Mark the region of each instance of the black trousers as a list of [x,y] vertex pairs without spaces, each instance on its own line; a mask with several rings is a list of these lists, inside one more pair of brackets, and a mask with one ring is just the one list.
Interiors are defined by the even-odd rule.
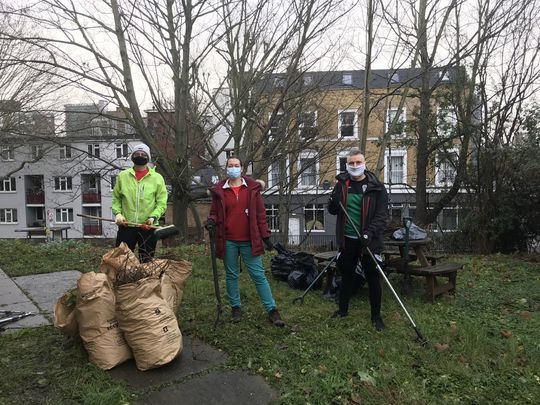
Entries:
[[156,249],[157,241],[153,230],[146,230],[136,227],[119,226],[116,241],[116,248],[121,244],[119,243],[125,242],[132,251],[135,251],[136,244],[138,246],[139,260],[142,262],[147,262],[151,260],[154,255]]
[[347,314],[350,300],[354,286],[354,276],[357,265],[358,259],[361,258],[361,262],[369,289],[369,297],[371,309],[371,320],[380,315],[382,291],[379,273],[375,264],[368,253],[362,254],[361,244],[359,239],[353,239],[345,237],[345,248],[341,253],[336,264],[342,276],[342,281],[339,292],[339,310],[341,314]]

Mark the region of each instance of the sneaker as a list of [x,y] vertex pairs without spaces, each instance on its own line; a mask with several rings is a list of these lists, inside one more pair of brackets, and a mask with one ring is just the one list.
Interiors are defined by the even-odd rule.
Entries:
[[242,319],[242,313],[240,307],[232,307],[231,314],[231,319],[233,323],[237,323],[241,321]]
[[338,310],[334,312],[331,316],[331,318],[340,318],[348,316],[348,313],[341,313],[340,310]]
[[285,326],[285,322],[281,319],[280,315],[277,309],[276,310],[275,308],[270,311],[269,310],[268,317],[269,321],[275,326],[281,327]]
[[385,327],[384,322],[380,316],[379,316],[372,319],[372,324],[375,329],[380,332],[381,331],[386,328]]

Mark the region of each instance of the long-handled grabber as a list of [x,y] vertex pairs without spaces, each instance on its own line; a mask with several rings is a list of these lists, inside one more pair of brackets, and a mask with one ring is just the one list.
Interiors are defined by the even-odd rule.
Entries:
[[[407,317],[412,325],[415,331],[417,336],[417,340],[421,345],[425,346],[427,343],[427,339],[422,335],[417,326],[404,305],[399,297],[388,279],[384,273],[378,262],[369,247],[365,247],[365,251],[367,251],[369,255],[374,262],[381,276],[384,280],[390,289]],[[340,200],[339,204],[342,210],[347,219],[352,226],[357,236],[361,239],[362,237],[356,226],[350,217]]]
[[32,316],[36,314],[31,312],[27,312],[5,311],[0,311],[5,317],[0,319],[0,327],[1,327],[10,323],[15,322],[28,316]]
[[338,251],[336,254],[320,273],[317,276],[313,281],[306,289],[301,296],[294,298],[292,302],[295,304],[299,302],[303,305],[305,295],[307,294],[318,281],[328,270],[331,266],[338,258],[340,253]]
[[214,324],[214,329],[216,328],[222,313],[222,307],[220,291],[219,286],[219,275],[217,267],[216,255],[215,244],[215,232],[214,228],[210,228],[209,233],[211,253],[211,259],[213,275],[214,290],[216,298],[217,306],[217,311],[216,318]]
[[[132,227],[138,227],[144,229],[146,228],[154,231],[154,235],[157,240],[161,240],[171,236],[178,235],[179,231],[174,225],[170,225],[161,227],[152,225],[138,224],[139,223],[126,222],[126,225]],[[83,214],[77,214],[77,216],[102,221],[115,222],[115,219],[100,217],[91,215]]]

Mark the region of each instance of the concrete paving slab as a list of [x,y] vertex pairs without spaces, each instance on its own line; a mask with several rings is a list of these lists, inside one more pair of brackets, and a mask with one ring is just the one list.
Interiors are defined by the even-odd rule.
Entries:
[[261,376],[254,376],[240,370],[213,372],[177,385],[152,393],[140,399],[139,404],[144,405],[180,404],[185,405],[237,405],[241,404],[258,405],[265,405],[276,399],[277,395]]
[[[40,314],[40,310],[0,268],[0,311],[29,312],[36,314],[22,319],[18,321],[4,325],[4,329],[8,330],[49,325],[50,321]],[[4,317],[4,313],[0,313],[0,317]]]
[[77,282],[82,273],[78,271],[63,271],[61,272],[49,273],[17,277],[13,278],[13,280],[37,305],[44,313],[51,317],[54,315],[54,307],[58,299],[67,291],[77,286]]
[[187,376],[198,373],[213,366],[220,364],[226,360],[226,354],[197,339],[190,336],[183,336],[183,343],[184,347],[180,357],[165,366],[143,372],[137,369],[134,360],[129,361],[120,365],[109,371],[110,375],[116,379],[124,379],[130,387],[134,389],[140,389],[149,387],[162,385],[170,382],[177,381]]

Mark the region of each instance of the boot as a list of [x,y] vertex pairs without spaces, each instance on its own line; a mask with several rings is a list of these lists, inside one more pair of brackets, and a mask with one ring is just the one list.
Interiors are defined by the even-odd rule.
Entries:
[[380,315],[373,318],[372,319],[372,324],[376,331],[381,331],[386,328],[385,327],[384,323]]
[[276,310],[275,308],[270,311],[269,310],[268,317],[269,321],[275,326],[281,327],[285,326],[285,322],[281,319],[280,315],[277,309]]
[[242,319],[242,313],[240,307],[232,307],[231,314],[231,319],[233,323],[237,323],[241,321]]

